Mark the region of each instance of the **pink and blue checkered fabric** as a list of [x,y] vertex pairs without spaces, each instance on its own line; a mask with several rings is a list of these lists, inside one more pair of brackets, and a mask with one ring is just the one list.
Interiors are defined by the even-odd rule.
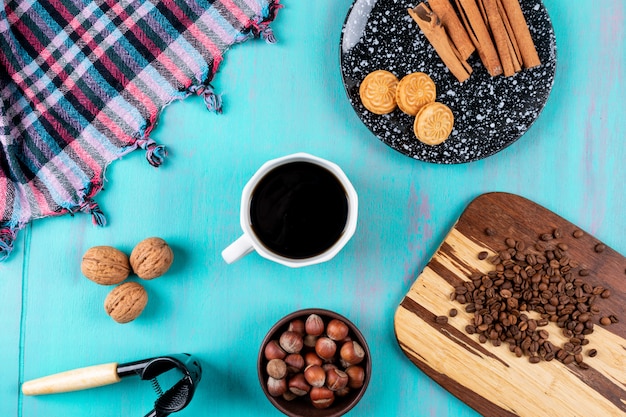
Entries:
[[9,255],[17,231],[34,219],[83,211],[91,213],[96,224],[104,224],[104,217],[92,197],[101,190],[104,170],[110,162],[139,147],[145,149],[148,160],[155,167],[161,163],[166,150],[148,137],[161,109],[170,102],[194,94],[202,94],[209,109],[220,112],[220,98],[213,93],[209,83],[216,73],[226,50],[234,44],[250,38],[263,36],[269,42],[274,41],[269,26],[280,6],[277,0],[21,0],[5,1],[0,13],[0,220],[0,261]]

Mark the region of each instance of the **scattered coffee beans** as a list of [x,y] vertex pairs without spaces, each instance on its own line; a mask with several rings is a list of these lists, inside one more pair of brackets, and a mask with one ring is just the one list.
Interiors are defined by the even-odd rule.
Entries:
[[[583,361],[582,350],[590,341],[585,337],[594,331],[593,319],[601,314],[596,302],[611,295],[610,291],[600,286],[594,286],[582,278],[590,275],[591,271],[582,267],[567,254],[568,245],[562,242],[554,242],[563,236],[560,230],[556,229],[549,233],[542,233],[534,244],[526,245],[523,241],[508,237],[504,242],[507,247],[488,259],[495,268],[485,274],[477,272],[470,275],[470,280],[454,288],[450,298],[464,305],[466,313],[474,313],[471,322],[464,328],[467,334],[477,334],[480,343],[491,342],[495,347],[507,342],[510,351],[518,357],[526,356],[531,364],[556,359],[565,364],[575,363],[582,369],[588,369],[588,365]],[[550,334],[544,327],[554,322],[568,340],[560,348],[549,340]],[[618,322],[617,316],[602,316],[599,321],[603,326]],[[599,244],[594,247],[596,253],[603,252],[606,246]],[[580,230],[575,230],[572,235],[578,239],[585,234]],[[447,316],[438,316],[435,321],[442,323],[447,322]],[[493,229],[485,228],[485,234],[491,236],[497,234]],[[477,257],[482,260],[487,258],[487,251],[481,251]],[[597,351],[593,348],[587,352],[590,357],[597,355]],[[453,318],[457,310],[452,309],[449,315]]]

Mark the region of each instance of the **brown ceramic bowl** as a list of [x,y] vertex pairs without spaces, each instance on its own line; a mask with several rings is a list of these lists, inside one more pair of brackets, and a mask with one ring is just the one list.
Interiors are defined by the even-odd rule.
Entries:
[[[365,393],[371,376],[371,358],[369,348],[364,337],[354,324],[344,317],[332,311],[321,309],[305,309],[291,313],[280,320],[269,330],[262,343],[259,351],[257,367],[260,384],[266,396],[273,405],[284,414],[291,417],[336,417],[344,415],[356,405]],[[267,388],[268,374],[266,369],[268,361],[264,353],[266,345],[273,340],[279,340],[281,334],[286,331],[293,320],[298,319],[305,321],[310,314],[316,314],[322,317],[325,327],[331,319],[338,319],[344,322],[349,328],[348,338],[357,342],[365,352],[365,356],[359,364],[365,371],[363,385],[359,388],[350,389],[347,394],[336,395],[332,404],[327,408],[315,408],[308,394],[304,396],[288,400],[281,396],[271,396]],[[337,342],[337,353],[334,361],[340,369],[344,368],[339,362],[339,353],[342,342]],[[314,349],[305,346],[301,354]]]

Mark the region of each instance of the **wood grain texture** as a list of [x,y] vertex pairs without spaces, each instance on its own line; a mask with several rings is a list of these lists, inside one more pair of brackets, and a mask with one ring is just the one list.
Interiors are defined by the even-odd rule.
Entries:
[[[573,233],[580,228],[552,212],[524,198],[506,193],[491,193],[480,196],[470,203],[397,309],[394,320],[396,337],[401,348],[411,361],[444,387],[485,416],[587,416],[591,415],[620,416],[626,413],[626,327],[623,319],[626,296],[626,259],[609,247],[599,253],[593,249],[601,242],[590,234],[575,239]],[[568,366],[558,361],[543,361],[538,364],[530,364],[527,357],[519,358],[509,351],[507,343],[495,348],[490,342],[480,344],[477,334],[469,336],[464,329],[473,320],[473,314],[466,313],[461,304],[449,298],[455,287],[470,279],[471,274],[477,272],[484,274],[496,268],[488,259],[479,260],[478,253],[485,250],[492,256],[506,248],[504,241],[509,236],[528,245],[536,243],[543,233],[552,233],[556,228],[564,235],[557,241],[569,245],[567,255],[592,272],[584,281],[610,289],[612,296],[597,302],[602,316],[615,315],[623,320],[606,327],[598,324],[599,316],[595,318],[595,331],[587,337],[591,342],[585,349],[597,349],[599,355],[584,360],[591,368],[581,369],[573,364]],[[553,344],[561,346],[568,340],[554,322],[546,326]],[[452,307],[461,312],[445,324],[436,323],[436,316],[447,316]],[[485,229],[491,229],[495,234],[487,235]]]
[[[339,69],[339,43],[341,27],[352,0],[316,0],[281,0],[284,5],[272,27],[278,41],[274,46],[255,41],[232,47],[212,83],[223,96],[224,114],[208,114],[200,97],[193,97],[165,108],[151,137],[167,146],[169,154],[162,168],[152,169],[140,152],[128,155],[107,168],[105,191],[96,197],[109,222],[106,228],[94,228],[88,215],[37,220],[19,234],[12,257],[0,265],[0,349],[4,359],[0,374],[0,415],[14,417],[143,416],[156,400],[150,384],[129,378],[111,386],[59,395],[26,398],[19,393],[22,381],[61,371],[111,361],[126,362],[185,350],[201,360],[205,374],[190,405],[175,417],[233,416],[255,417],[280,415],[262,394],[256,373],[257,352],[265,333],[281,317],[300,308],[319,307],[337,311],[357,324],[369,342],[375,374],[364,397],[349,416],[475,417],[479,414],[410,362],[396,343],[393,320],[396,309],[469,202],[482,193],[504,191],[523,195],[554,211],[593,234],[620,253],[626,255],[626,194],[623,187],[626,182],[626,107],[626,17],[624,0],[596,1],[592,7],[577,7],[563,0],[544,0],[556,32],[558,65],[554,87],[546,107],[531,129],[512,146],[485,160],[457,166],[439,166],[412,160],[380,143],[359,120],[346,98]],[[252,254],[233,265],[225,265],[219,252],[241,234],[238,217],[241,188],[265,160],[303,150],[338,163],[347,174],[359,193],[359,220],[355,236],[332,262],[297,270],[280,267]],[[167,275],[146,283],[150,301],[139,319],[121,326],[104,313],[103,302],[111,288],[96,285],[82,276],[79,266],[83,253],[93,245],[113,245],[129,254],[136,243],[149,236],[160,236],[173,246],[175,261]]]
[[41,377],[27,381],[22,386],[22,393],[25,395],[42,395],[60,393],[93,388],[120,382],[121,378],[118,376],[117,371],[118,364],[114,362],[109,364],[94,365],[82,368],[75,369]]

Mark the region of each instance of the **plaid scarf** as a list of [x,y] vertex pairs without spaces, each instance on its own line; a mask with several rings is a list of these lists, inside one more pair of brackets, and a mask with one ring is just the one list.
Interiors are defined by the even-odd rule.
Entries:
[[104,170],[110,162],[138,148],[144,149],[149,163],[158,167],[166,154],[166,149],[148,137],[161,109],[170,102],[193,94],[202,95],[208,109],[221,112],[221,101],[209,84],[216,73],[226,50],[232,45],[250,38],[263,36],[270,43],[275,42],[269,27],[280,7],[279,0],[23,0],[4,2],[4,8],[0,10],[0,207],[0,260],[4,260],[10,252],[18,230],[34,219],[78,212],[89,212],[95,224],[104,225],[106,221],[93,197],[101,190]]

